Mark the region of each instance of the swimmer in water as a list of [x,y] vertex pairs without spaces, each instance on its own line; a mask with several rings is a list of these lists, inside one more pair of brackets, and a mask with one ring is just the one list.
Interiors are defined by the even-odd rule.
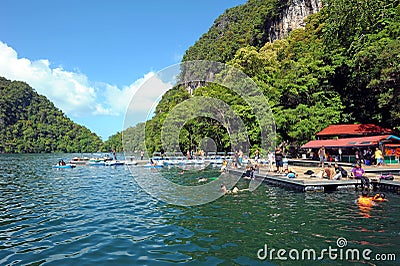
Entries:
[[373,199],[372,201],[373,197],[369,197],[368,191],[367,190],[363,190],[362,194],[361,194],[357,200],[357,202],[359,205],[366,206],[373,206],[374,204]]
[[238,187],[235,186],[232,190],[233,195],[234,194],[237,194],[240,190],[239,191]]
[[223,184],[222,183],[220,189],[224,194],[228,194],[228,191],[225,185]]
[[387,201],[386,197],[384,193],[378,193],[371,199],[375,202],[380,202]]
[[228,190],[224,184],[221,184],[221,186],[220,190],[226,194],[238,194],[240,192],[247,191],[250,189],[244,189],[240,190],[237,186],[233,186],[235,187],[231,190]]
[[201,177],[197,179],[199,180],[198,181],[199,183],[203,182],[207,182],[209,180],[207,178]]

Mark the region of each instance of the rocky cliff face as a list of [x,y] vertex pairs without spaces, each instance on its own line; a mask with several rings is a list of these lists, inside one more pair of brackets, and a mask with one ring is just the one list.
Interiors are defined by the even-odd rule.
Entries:
[[307,16],[311,14],[316,13],[322,8],[322,4],[321,0],[287,0],[287,3],[284,4],[281,12],[276,16],[267,21],[265,25],[265,30],[267,33],[268,42],[273,42],[274,40],[283,38],[288,36],[291,31],[305,26],[304,20]]
[[[322,0],[249,0],[246,4],[231,9],[220,16],[206,34],[205,34],[191,47],[186,52],[183,61],[204,60],[218,61],[224,63],[232,59],[238,49],[249,45],[259,49],[269,42],[287,37],[291,31],[305,26],[304,19],[311,14],[319,12],[322,7]],[[191,80],[191,71],[185,71],[182,77],[188,91],[191,95],[196,88],[203,86],[200,82],[190,82],[186,83],[184,80]]]

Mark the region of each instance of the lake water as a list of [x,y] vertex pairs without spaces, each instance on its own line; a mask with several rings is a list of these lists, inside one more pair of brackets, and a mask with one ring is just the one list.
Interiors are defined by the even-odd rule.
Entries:
[[[359,208],[355,201],[358,195],[353,191],[340,191],[332,193],[299,193],[262,184],[253,192],[243,192],[236,195],[227,195],[205,205],[190,207],[182,207],[167,204],[151,197],[137,185],[134,177],[126,166],[114,167],[95,167],[79,166],[74,169],[52,169],[51,165],[61,157],[70,158],[74,155],[45,154],[41,155],[0,155],[0,265],[159,265],[178,264],[201,265],[319,265],[323,263],[329,265],[392,265],[400,263],[400,195],[386,193],[389,201],[367,209]],[[317,261],[301,260],[301,254],[308,255],[304,250],[316,250]],[[189,172],[180,176],[187,180],[196,180],[196,172]],[[201,175],[211,177],[219,176],[215,170],[204,170]],[[350,256],[349,249],[357,249],[360,255],[359,259]],[[278,259],[271,249],[282,249],[281,257],[288,260]],[[375,260],[376,255],[393,260],[385,262]],[[239,181],[238,188],[246,188],[247,182]],[[337,249],[329,254],[321,253],[324,249]],[[368,249],[372,250],[364,258],[361,253]],[[178,176],[177,170],[166,173]],[[149,168],[148,175],[153,173]]]

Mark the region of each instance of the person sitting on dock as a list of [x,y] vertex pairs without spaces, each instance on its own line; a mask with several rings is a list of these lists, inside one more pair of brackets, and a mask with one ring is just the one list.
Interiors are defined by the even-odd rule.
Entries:
[[323,177],[329,179],[329,180],[333,179],[333,178],[335,175],[335,171],[331,164],[330,162],[324,170],[324,172]]
[[343,178],[347,177],[347,171],[341,166],[337,163],[335,163],[334,167],[336,174],[334,175],[332,179],[335,180],[341,180],[339,179]]
[[352,176],[356,179],[360,179],[361,181],[361,185],[362,189],[366,188],[368,189],[370,185],[369,179],[365,176],[365,171],[361,166],[360,164],[356,164],[354,168],[352,170]]
[[287,167],[289,168],[285,169],[285,173],[287,177],[292,178],[298,177],[298,175],[295,170],[291,167]]
[[241,177],[249,179],[252,179],[254,176],[254,172],[252,168],[248,165],[247,167],[246,165],[246,172],[242,174],[242,176]]

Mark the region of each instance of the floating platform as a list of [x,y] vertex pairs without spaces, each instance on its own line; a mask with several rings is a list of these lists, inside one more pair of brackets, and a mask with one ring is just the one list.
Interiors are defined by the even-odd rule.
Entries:
[[[302,174],[308,169],[301,167],[295,167],[299,170],[303,170],[303,172],[298,171],[299,176],[295,178],[289,178],[285,175],[272,172],[267,172],[262,170],[258,173],[254,173],[254,178],[260,180],[264,183],[300,192],[330,192],[340,190],[355,190],[361,187],[361,180],[357,179],[346,178],[339,180],[333,180],[323,179],[316,177],[312,177]],[[400,194],[400,177],[395,177],[394,181],[380,179],[379,177],[369,175],[370,182],[374,190],[378,191],[388,191]],[[241,169],[231,169],[228,171],[238,173],[236,174],[241,175],[246,171]],[[376,173],[388,172],[385,169],[380,169]]]

